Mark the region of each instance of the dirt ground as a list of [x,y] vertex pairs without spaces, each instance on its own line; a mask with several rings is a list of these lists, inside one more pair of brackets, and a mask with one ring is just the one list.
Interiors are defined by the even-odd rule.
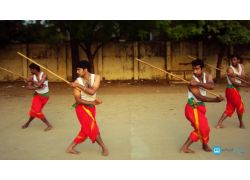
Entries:
[[[71,88],[62,83],[50,83],[50,99],[43,111],[54,127],[52,131],[44,132],[45,126],[40,120],[34,120],[29,128],[24,130],[20,128],[28,118],[28,112],[31,104],[32,92],[24,88],[24,83],[20,82],[13,83],[0,83],[0,159],[34,159],[38,160],[47,159],[71,159],[75,160],[94,159],[119,159],[123,160],[152,159],[160,160],[205,159],[250,159],[250,123],[249,118],[250,114],[249,89],[247,88],[241,90],[241,94],[245,105],[245,112],[244,119],[247,129],[242,129],[238,128],[238,120],[235,114],[224,122],[225,129],[215,129],[215,126],[225,107],[226,103],[225,101],[219,104],[207,103],[207,115],[211,129],[210,144],[211,147],[218,145],[224,150],[219,156],[212,153],[203,152],[200,141],[190,146],[195,152],[195,154],[186,154],[178,152],[182,145],[187,138],[192,129],[189,122],[185,119],[184,112],[184,107],[187,101],[187,89],[185,85],[175,85],[169,86],[159,83],[131,83],[127,82],[121,83],[103,83],[97,95],[105,102],[101,105],[97,106],[97,121],[104,141],[109,148],[111,154],[107,157],[102,157],[100,149],[97,144],[93,144],[88,140],[78,146],[77,150],[81,152],[78,156],[65,153],[65,149],[72,141],[80,129],[80,125],[77,120],[75,112],[71,107],[74,101],[72,94]],[[224,94],[225,84],[216,85],[216,93]]]

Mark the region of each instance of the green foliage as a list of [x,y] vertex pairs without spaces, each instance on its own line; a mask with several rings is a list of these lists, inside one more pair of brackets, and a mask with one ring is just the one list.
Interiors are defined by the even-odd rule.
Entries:
[[197,21],[158,21],[158,30],[163,32],[165,40],[189,40],[193,39],[204,40],[204,41],[209,40],[213,40],[219,43],[226,45],[248,44],[250,41],[250,21],[209,21],[210,20],[203,21],[199,20]]
[[157,21],[149,20],[134,20],[130,21],[127,20],[123,21],[117,21],[117,23],[118,29],[117,27],[118,37],[120,37],[122,39],[129,41],[148,41],[150,33],[157,31]]
[[5,44],[13,42],[22,43],[57,43],[65,40],[65,36],[57,29],[53,28],[52,27],[47,25],[45,21],[0,21],[0,37],[1,43],[5,43]]
[[1,20],[0,23],[0,45],[2,46],[8,43],[12,42],[19,41],[19,40],[22,36],[21,32],[23,28],[22,21],[7,21]]
[[210,38],[212,38],[216,39],[221,43],[227,45],[247,44],[250,42],[250,26],[249,21],[207,21],[207,32],[210,36]]
[[240,21],[204,20],[180,21],[176,20],[172,21],[168,20],[145,21],[147,20],[137,21],[139,20],[134,21],[128,20],[124,21],[120,20],[112,21],[94,20],[90,21],[84,20],[86,21],[0,21],[0,37],[1,43],[16,42],[42,42],[44,43],[63,42],[70,39],[75,39],[88,44],[95,42],[106,42],[111,40],[120,38],[125,40],[134,41],[144,40],[145,41],[149,40],[149,34],[152,33],[159,35],[161,40],[175,40],[179,41],[196,39],[201,40],[213,40],[225,45],[246,44],[250,42],[250,21]]
[[204,30],[204,27],[203,29],[205,22],[203,21],[158,21],[157,24],[159,31],[161,31],[165,40],[177,40],[175,41],[186,40],[196,38],[201,38],[203,34]]
[[61,33],[62,32],[66,38],[71,39],[75,39],[79,41],[80,42],[87,43],[100,42],[104,42],[109,40],[114,36],[114,32],[116,27],[114,21],[89,21],[85,20],[87,21],[47,21],[48,26],[55,29],[59,29]]

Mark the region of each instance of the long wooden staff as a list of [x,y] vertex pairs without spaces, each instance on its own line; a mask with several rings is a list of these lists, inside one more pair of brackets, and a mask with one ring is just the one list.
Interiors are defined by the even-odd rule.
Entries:
[[[161,69],[146,62],[137,58],[136,59],[136,60],[142,63],[152,67],[158,70],[174,77],[183,81],[188,84],[191,83],[189,81],[185,80],[185,79],[178,76],[174,74]],[[212,92],[201,87],[200,88],[202,89],[208,92],[208,93],[217,97],[218,97],[220,96]]]
[[[28,57],[19,52],[16,53],[18,54],[26,59],[42,68],[52,74],[58,78],[62,80],[68,84],[71,85],[71,83],[65,79],[53,72],[47,68],[40,64]],[[88,96],[93,98],[93,96],[87,94]],[[79,88],[75,88],[77,89],[81,91]]]
[[[204,64],[217,70],[221,71],[223,70],[214,66],[204,62]],[[237,79],[242,81],[246,83],[250,83],[250,82],[247,81],[239,77],[234,77]],[[196,58],[192,56],[187,56],[192,59],[196,59]]]
[[1,67],[0,68],[0,69],[10,73],[14,75],[18,76],[24,79],[25,81],[26,79],[27,78],[23,76],[13,72],[5,68]]
[[71,83],[65,79],[61,77],[47,68],[33,60],[19,52],[16,53],[28,60],[42,68],[49,72],[58,78],[62,80],[68,84],[70,85]]

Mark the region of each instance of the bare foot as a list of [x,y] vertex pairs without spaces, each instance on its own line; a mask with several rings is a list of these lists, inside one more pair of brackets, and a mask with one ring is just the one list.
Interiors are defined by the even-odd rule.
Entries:
[[104,156],[108,156],[109,154],[109,152],[107,148],[104,148],[102,152],[103,157]]
[[221,124],[218,124],[216,127],[218,129],[223,128],[225,127]]
[[22,126],[22,129],[26,129],[29,125],[30,124],[26,123]]
[[81,153],[72,148],[68,149],[67,148],[66,152],[72,154],[77,154]]
[[44,131],[48,131],[52,129],[53,127],[52,126],[48,126],[45,130],[44,128]]
[[194,153],[196,152],[186,147],[182,147],[181,150],[181,152],[188,153]]
[[208,145],[204,145],[203,143],[203,147],[202,147],[204,151],[209,152],[213,151],[212,150]]
[[239,127],[242,129],[246,129],[245,125],[242,123],[242,125],[241,123]]

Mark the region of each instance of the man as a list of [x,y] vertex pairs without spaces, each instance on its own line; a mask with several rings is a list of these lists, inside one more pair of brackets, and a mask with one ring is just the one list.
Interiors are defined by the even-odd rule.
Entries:
[[244,73],[242,67],[239,63],[238,57],[236,55],[232,55],[231,57],[231,61],[232,65],[227,68],[227,81],[228,85],[226,89],[226,96],[227,102],[226,109],[219,120],[217,124],[216,128],[222,128],[224,127],[222,124],[224,120],[228,117],[231,117],[236,109],[240,125],[238,126],[241,128],[245,128],[245,126],[243,122],[244,104],[243,104],[241,96],[239,92],[239,88],[241,87],[245,87],[248,85],[247,84],[238,79],[235,78],[238,77],[243,77]]
[[193,76],[190,83],[188,87],[188,103],[186,104],[185,111],[185,115],[187,119],[191,124],[194,129],[195,130],[190,133],[190,135],[187,140],[182,147],[181,151],[185,153],[193,153],[195,152],[188,147],[194,142],[201,140],[202,144],[202,147],[204,151],[208,152],[212,151],[208,144],[209,140],[209,136],[210,130],[208,123],[208,121],[206,115],[206,109],[204,101],[205,102],[220,102],[224,99],[223,98],[222,96],[216,97],[214,98],[206,97],[206,91],[203,89],[209,89],[209,90],[214,88],[214,83],[212,79],[212,76],[204,72],[204,64],[202,60],[198,59],[192,61],[193,72]]
[[29,65],[30,70],[32,75],[27,79],[27,88],[30,90],[34,90],[34,96],[33,96],[31,108],[29,114],[30,118],[29,119],[22,127],[23,129],[27,128],[34,118],[38,118],[47,125],[47,128],[43,130],[46,131],[53,129],[52,128],[52,126],[48,121],[45,116],[42,112],[42,110],[46,103],[48,102],[49,98],[49,91],[47,75],[43,72],[40,71],[40,67],[37,65],[33,63]]
[[244,67],[242,58],[238,57],[240,56],[235,55],[237,58],[239,66],[241,66],[242,71],[241,75],[239,75],[235,74],[235,76],[240,78],[246,81],[249,81],[250,78],[247,76],[246,76],[245,72],[245,68]]
[[66,151],[66,152],[74,154],[79,154],[79,152],[75,150],[76,146],[84,141],[88,138],[94,143],[97,142],[102,150],[102,155],[107,156],[109,153],[107,148],[104,143],[103,143],[95,117],[96,115],[96,109],[95,105],[102,104],[101,100],[96,99],[96,93],[99,88],[100,84],[100,76],[95,74],[90,74],[90,65],[88,61],[84,60],[79,62],[77,66],[77,73],[79,77],[76,80],[72,85],[74,89],[73,94],[76,101],[76,105],[75,110],[79,121],[81,125],[81,129],[79,133],[72,143],[69,146]]

